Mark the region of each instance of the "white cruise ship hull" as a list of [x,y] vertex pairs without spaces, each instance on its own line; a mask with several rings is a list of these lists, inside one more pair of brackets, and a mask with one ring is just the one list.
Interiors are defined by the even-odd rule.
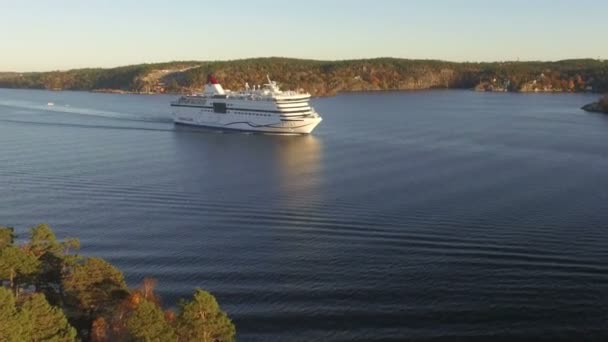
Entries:
[[309,134],[323,120],[319,115],[314,116],[291,118],[282,116],[275,113],[267,113],[240,111],[237,113],[218,113],[202,111],[198,107],[177,106],[173,106],[174,123],[181,124],[219,129],[224,130],[235,130],[282,134]]

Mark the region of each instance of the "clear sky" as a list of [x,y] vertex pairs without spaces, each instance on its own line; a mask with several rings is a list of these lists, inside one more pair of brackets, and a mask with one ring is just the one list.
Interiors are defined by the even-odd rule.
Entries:
[[268,56],[277,56],[319,59],[343,59],[377,57],[421,58],[460,61],[535,60],[556,60],[570,58],[608,58],[608,0],[410,0],[277,0],[217,1],[119,0],[0,0],[0,71],[36,71],[91,67],[108,67],[146,62],[159,62],[177,60],[221,60]]

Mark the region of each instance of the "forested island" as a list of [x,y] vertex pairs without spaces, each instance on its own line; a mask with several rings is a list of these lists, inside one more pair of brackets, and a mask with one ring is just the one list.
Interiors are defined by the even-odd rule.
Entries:
[[252,85],[265,83],[267,73],[279,82],[284,89],[303,89],[316,96],[332,95],[339,92],[389,90],[452,89],[475,89],[479,91],[544,92],[608,92],[608,61],[589,59],[566,60],[554,62],[519,62],[459,63],[435,60],[417,60],[386,58],[334,61],[322,61],[271,57],[224,61],[189,61],[135,65],[105,69],[97,68],[62,71],[21,73],[7,72],[0,73],[0,87],[41,89],[147,93],[187,93],[202,89],[208,73],[214,73],[226,89],[240,90],[246,82]]
[[13,228],[0,226],[0,341],[12,342],[39,341],[67,342],[76,341],[108,342],[113,341],[190,341],[219,342],[235,340],[235,327],[210,293],[197,289],[190,300],[182,300],[175,311],[162,309],[160,297],[154,292],[155,280],[145,279],[139,288],[131,289],[126,285],[122,272],[114,266],[100,258],[80,256],[74,253],[80,246],[78,239],[72,238],[59,241],[48,225],[42,224],[31,228],[28,239],[22,244],[15,244],[16,235]]

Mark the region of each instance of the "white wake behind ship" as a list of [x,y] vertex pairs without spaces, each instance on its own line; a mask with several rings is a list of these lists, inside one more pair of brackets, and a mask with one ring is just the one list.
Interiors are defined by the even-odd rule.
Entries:
[[214,76],[209,75],[203,93],[179,97],[177,101],[171,102],[175,123],[224,129],[287,134],[309,134],[323,120],[309,104],[311,94],[295,91],[281,91],[276,82],[267,77],[268,83],[261,86],[250,87],[247,83],[244,90],[236,92],[223,89]]

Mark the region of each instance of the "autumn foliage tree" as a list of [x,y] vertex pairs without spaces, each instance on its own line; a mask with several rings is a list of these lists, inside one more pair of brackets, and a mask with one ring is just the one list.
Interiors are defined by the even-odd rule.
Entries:
[[210,342],[229,342],[235,340],[235,329],[234,325],[225,313],[220,308],[215,298],[209,292],[198,289],[191,300],[183,300],[179,303],[178,314],[170,310],[163,311],[159,297],[154,291],[155,280],[145,279],[141,286],[133,291],[119,306],[107,324],[104,318],[97,319],[93,324],[98,328],[93,330],[94,342],[117,341],[168,341],[187,342],[191,341]]

